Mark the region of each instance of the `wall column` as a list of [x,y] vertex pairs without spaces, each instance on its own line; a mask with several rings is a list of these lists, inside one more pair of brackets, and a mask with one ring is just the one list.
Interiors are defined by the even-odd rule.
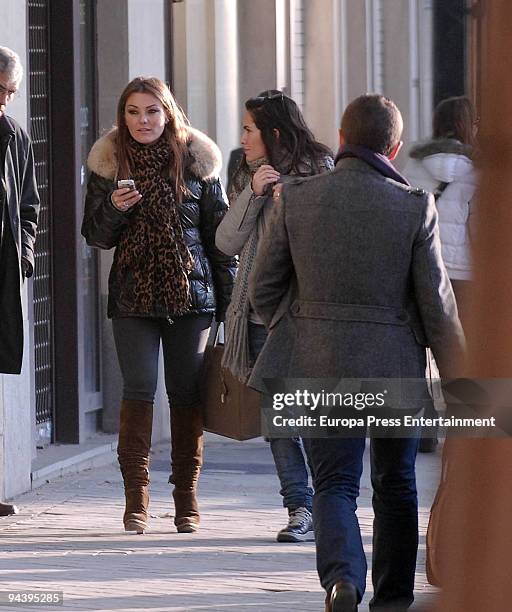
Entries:
[[[24,357],[21,375],[0,375],[0,500],[7,499],[30,489],[31,462],[35,452],[35,409],[33,363],[33,336],[31,328],[32,318],[30,292],[31,280],[25,282],[23,300],[24,340]],[[4,0],[0,5],[0,22],[2,26],[2,45],[9,47],[18,53],[24,68],[24,75],[20,89],[20,95],[9,104],[8,113],[27,131],[27,110],[28,106],[27,91],[27,18],[25,2],[14,0]]]
[[336,0],[309,0],[305,5],[305,47],[307,51],[305,59],[304,115],[307,122],[318,140],[335,149],[337,148],[337,133],[341,113],[340,102],[341,98],[340,61],[341,50],[340,33],[340,3]]

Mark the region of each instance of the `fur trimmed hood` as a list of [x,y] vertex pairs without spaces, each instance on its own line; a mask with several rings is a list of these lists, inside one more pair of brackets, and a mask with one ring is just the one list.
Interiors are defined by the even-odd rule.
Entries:
[[449,183],[460,181],[475,184],[477,180],[472,159],[472,147],[464,144],[454,139],[432,139],[415,144],[409,153],[410,159],[405,168],[404,173],[412,184],[428,191],[434,191],[440,182]]
[[[216,143],[202,132],[187,125],[189,136],[188,148],[192,159],[189,169],[193,174],[201,180],[218,178],[222,165],[222,155]],[[117,172],[117,163],[115,143],[118,128],[114,128],[98,139],[92,147],[87,160],[88,168],[97,175],[110,180],[115,180]]]
[[438,139],[432,139],[418,143],[411,148],[409,155],[411,158],[421,160],[432,155],[441,154],[439,153],[461,155],[471,159],[472,157],[472,146],[464,144],[455,139],[445,138],[440,138]]

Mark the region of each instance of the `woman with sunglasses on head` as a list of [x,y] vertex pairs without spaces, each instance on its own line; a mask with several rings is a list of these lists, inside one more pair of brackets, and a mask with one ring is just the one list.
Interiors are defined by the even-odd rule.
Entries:
[[[231,187],[229,193],[230,209],[217,229],[216,242],[219,249],[229,255],[239,255],[240,259],[231,302],[226,315],[225,345],[223,363],[241,381],[246,382],[267,337],[267,332],[262,322],[252,310],[247,291],[249,277],[261,239],[268,227],[269,216],[274,206],[279,206],[276,183],[285,181],[288,176],[310,176],[333,169],[332,151],[315,140],[295,102],[279,90],[270,90],[246,101],[241,142],[244,155],[230,183]],[[281,542],[302,542],[312,528],[311,508],[313,491],[308,484],[308,472],[300,438],[280,438],[269,440],[281,486],[281,494],[289,515],[288,525],[278,533],[277,540]]]
[[204,134],[192,128],[167,86],[157,78],[137,77],[127,85],[120,97],[117,110],[117,126],[95,143],[87,160],[91,173],[88,185],[82,232],[89,245],[105,249],[116,248],[109,279],[108,317],[112,318],[114,338],[123,380],[118,456],[125,487],[126,505],[123,521],[126,531],[143,532],[147,526],[149,469],[154,394],[157,386],[159,347],[163,347],[165,382],[170,405],[172,482],[177,532],[196,532],[199,522],[196,488],[202,462],[203,436],[199,391],[199,380],[204,352],[213,315],[222,322],[230,299],[236,267],[235,259],[220,252],[215,246],[215,231],[228,208],[218,176],[221,165],[221,156],[217,146]]

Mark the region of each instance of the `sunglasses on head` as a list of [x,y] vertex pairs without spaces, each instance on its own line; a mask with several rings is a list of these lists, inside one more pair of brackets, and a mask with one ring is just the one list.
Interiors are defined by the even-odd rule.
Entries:
[[276,93],[272,93],[268,92],[267,94],[258,96],[252,98],[253,101],[263,103],[270,100],[282,100],[284,103],[285,94],[281,91]]

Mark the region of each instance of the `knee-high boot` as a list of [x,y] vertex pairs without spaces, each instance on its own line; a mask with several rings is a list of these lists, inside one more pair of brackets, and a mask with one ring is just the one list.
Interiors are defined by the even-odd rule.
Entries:
[[198,530],[200,519],[199,511],[196,494],[198,478],[203,461],[203,429],[201,408],[197,406],[187,407],[173,407],[171,409],[171,465],[172,471],[169,482],[175,485],[173,493],[175,508],[175,515],[174,522],[179,533],[190,533]]
[[126,505],[123,519],[125,531],[135,531],[140,534],[147,528],[147,512],[149,501],[148,485],[150,481],[149,476],[149,451],[150,453],[153,413],[153,406],[150,402],[134,400],[123,400],[121,405],[120,420],[120,429],[118,447],[118,459],[124,482]]

